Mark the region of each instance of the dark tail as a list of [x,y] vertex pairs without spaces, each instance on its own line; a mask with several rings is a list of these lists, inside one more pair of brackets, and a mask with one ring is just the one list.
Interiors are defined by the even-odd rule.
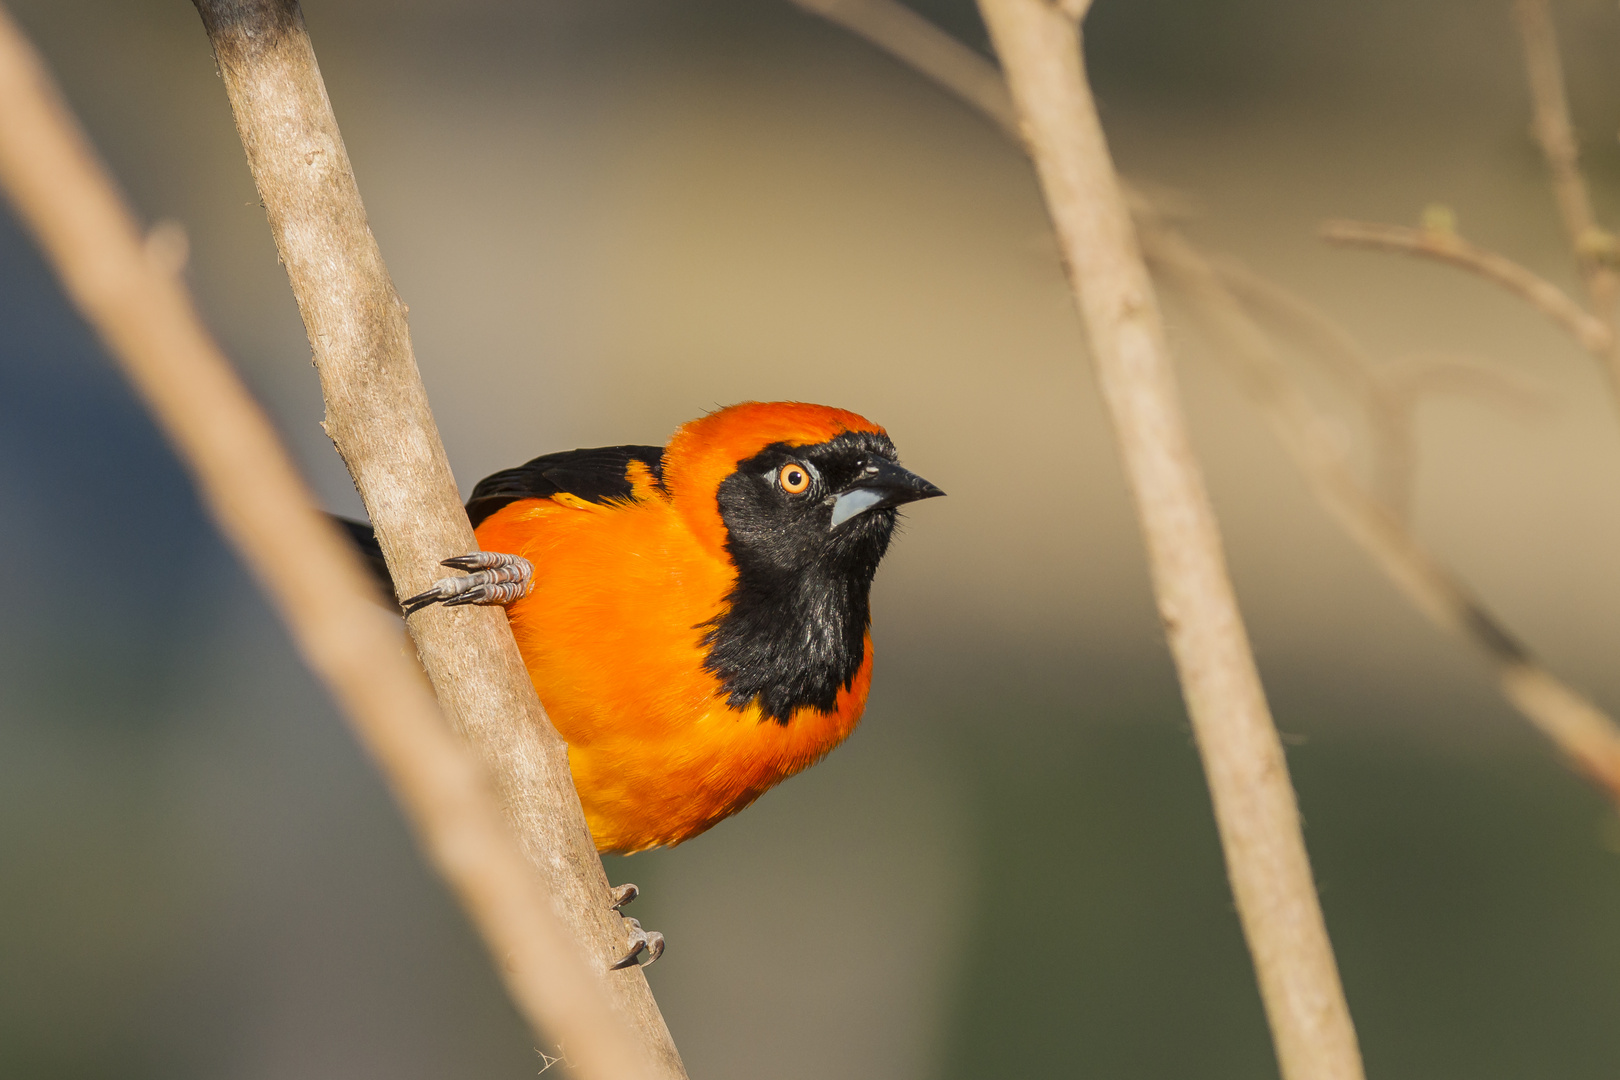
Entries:
[[388,597],[396,597],[397,593],[372,525],[355,521],[335,515],[328,515],[330,519],[349,535],[365,562]]

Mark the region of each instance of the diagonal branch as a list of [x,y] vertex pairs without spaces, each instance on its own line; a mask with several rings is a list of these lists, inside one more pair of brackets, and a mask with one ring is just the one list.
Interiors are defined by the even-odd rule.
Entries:
[[[1527,656],[1525,667],[1498,667],[1500,688],[1516,709],[1620,803],[1620,724]],[[1499,646],[1514,639],[1499,623],[1467,614],[1484,610],[1478,603],[1456,603],[1457,595],[1469,599],[1456,574],[1426,551],[1422,559],[1384,557],[1371,549],[1382,544],[1398,551],[1423,551],[1398,517],[1391,516],[1376,501],[1365,511],[1366,531],[1348,530],[1367,549],[1376,563],[1437,627],[1464,636],[1493,660],[1512,661],[1512,652]],[[1365,357],[1342,327],[1283,287],[1250,272],[1232,273],[1233,264],[1223,261],[1215,267],[1221,282],[1247,305],[1284,315],[1288,323],[1309,327],[1317,348],[1334,352],[1340,367],[1366,365]],[[923,20],[851,19],[848,25],[865,27],[857,32],[873,45],[903,61],[916,47],[901,35],[952,40],[942,29]],[[973,73],[973,93],[955,66],[925,71],[946,89],[971,104],[983,96],[984,72],[999,74],[994,64],[963,46],[960,67]],[[1319,500],[1326,504],[1341,501],[1313,462],[1322,444],[1314,437],[1282,440]],[[1142,240],[1156,262],[1160,253],[1153,240],[1163,229],[1163,217],[1146,198],[1128,191],[1127,198],[1143,229]],[[840,0],[840,7],[883,9],[899,6],[895,0]],[[1000,111],[986,110],[988,117],[1022,145],[1016,124],[1007,126]],[[1437,569],[1434,577],[1417,570],[1424,561]],[[1418,594],[1431,595],[1442,603],[1417,602]],[[1271,421],[1291,426],[1301,422],[1299,417]],[[1446,600],[1445,580],[1458,591]],[[1293,378],[1284,368],[1275,377],[1292,382]],[[1362,538],[1374,534],[1386,537],[1382,542]],[[1427,583],[1406,584],[1414,578],[1428,578]],[[1584,322],[1582,333],[1592,334],[1592,325]],[[1345,516],[1362,518],[1362,510]],[[1333,517],[1345,523],[1337,509]],[[1332,437],[1323,431],[1330,448]]]
[[1605,362],[1612,390],[1620,401],[1620,280],[1611,264],[1620,254],[1620,240],[1598,224],[1579,160],[1579,145],[1571,119],[1560,52],[1548,0],[1515,0],[1513,12],[1524,50],[1526,70],[1533,107],[1531,130],[1547,162],[1553,193],[1565,231],[1584,280],[1592,310],[1610,331],[1610,344],[1601,357]]
[[1561,58],[1548,0],[1515,0],[1513,12],[1524,50],[1527,75],[1533,108],[1531,130],[1547,163],[1556,204],[1573,252],[1577,257],[1592,300],[1606,322],[1613,321],[1607,310],[1615,299],[1617,280],[1613,271],[1600,260],[1603,253],[1613,254],[1615,238],[1597,224],[1586,181],[1579,164],[1579,145],[1571,119]]
[[[304,321],[327,406],[325,426],[363,498],[397,586],[408,595],[428,586],[443,559],[477,550],[413,357],[406,317],[373,234],[296,0],[194,0],[209,35],[251,170]],[[526,855],[547,879],[558,916],[589,954],[615,1007],[635,1032],[639,1049],[667,1079],[684,1080],[685,1070],[640,970],[606,971],[627,949],[626,927],[610,906],[608,885],[573,786],[565,745],[546,717],[500,609],[435,606],[412,617],[407,625],[448,720],[482,752]]]
[[1219,530],[1186,429],[1155,296],[1087,82],[1076,19],[1046,0],[980,0],[980,7],[1003,65],[1080,311],[1145,540],[1154,589],[1209,785],[1232,888],[1285,1080],[1361,1080],[1360,1054],[1313,881],[1283,749],[1270,714],[1226,566]]
[[1171,229],[1144,231],[1144,248],[1155,270],[1185,293],[1211,332],[1225,345],[1225,354],[1242,367],[1241,380],[1302,472],[1319,503],[1364,550],[1410,602],[1437,624],[1472,647],[1493,670],[1501,692],[1562,752],[1575,769],[1601,785],[1610,796],[1620,802],[1620,725],[1586,698],[1557,680],[1487,609],[1448,567],[1426,549],[1386,507],[1359,483],[1322,418],[1292,378],[1269,335],[1254,320],[1211,262]]
[[945,32],[898,0],[792,0],[796,5],[850,31],[894,55],[897,59],[946,87],[1002,129],[1014,142],[1019,139],[1017,118],[999,68],[982,55]]
[[538,1033],[567,1041],[585,1073],[597,1080],[655,1077],[609,1004],[581,949],[553,914],[544,881],[524,859],[473,754],[446,727],[391,618],[378,609],[369,580],[354,553],[323,517],[272,428],[199,318],[174,261],[140,236],[133,215],[71,115],[41,61],[4,9],[0,7],[0,183],[78,307],[146,402],[190,472],[212,514],[279,610],[305,660],[331,691],[390,784],[428,857],[456,893],[485,940],[516,1004]]
[[[1372,434],[1372,491],[1403,522],[1410,520],[1416,452],[1410,404],[1349,333],[1316,306],[1231,258],[1208,258],[1222,285],[1244,304],[1262,312],[1288,329],[1359,403]],[[1167,222],[1137,213],[1145,235],[1170,231]]]
[[1431,259],[1472,272],[1514,293],[1573,336],[1581,346],[1600,358],[1605,358],[1614,345],[1614,333],[1604,321],[1592,315],[1565,292],[1511,259],[1471,244],[1453,232],[1435,229],[1349,221],[1326,221],[1318,232],[1325,241],[1344,246],[1400,253]]

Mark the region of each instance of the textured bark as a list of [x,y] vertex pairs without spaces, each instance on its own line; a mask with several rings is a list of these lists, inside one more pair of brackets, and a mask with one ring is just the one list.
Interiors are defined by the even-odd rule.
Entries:
[[143,398],[195,481],[206,506],[281,614],[306,662],[331,690],[401,804],[428,858],[450,885],[484,939],[518,1008],[540,1037],[565,1040],[580,1071],[595,1080],[654,1079],[577,943],[552,913],[542,876],[523,858],[473,751],[447,728],[417,666],[403,649],[397,624],[376,605],[373,586],[353,549],[320,512],[272,427],[203,325],[180,278],[185,244],[177,225],[160,226],[146,239],[31,47],[0,7],[0,182],[71,297]]
[[[369,227],[355,180],[298,5],[290,0],[195,0],[214,49],[249,164],[305,324],[326,401],[326,429],[356,483],[402,597],[421,590],[442,574],[440,559],[477,550],[414,359],[405,313]],[[409,619],[410,632],[447,718],[484,754],[526,855],[545,874],[558,915],[589,953],[620,1013],[631,1023],[663,1077],[685,1077],[684,1067],[642,973],[636,968],[606,974],[607,966],[629,948],[625,925],[610,908],[608,885],[569,773],[566,746],[549,722],[527,675],[502,610],[435,606]]]
[[1189,441],[1157,304],[1083,69],[1077,20],[1085,5],[1056,6],[1045,0],[979,0],[1003,67],[1091,344],[1093,358],[1145,539],[1153,586],[1207,777],[1231,883],[1285,1080],[1362,1080],[1362,1062],[1313,881],[1283,750],[1272,721],[1227,570],[1217,524]]

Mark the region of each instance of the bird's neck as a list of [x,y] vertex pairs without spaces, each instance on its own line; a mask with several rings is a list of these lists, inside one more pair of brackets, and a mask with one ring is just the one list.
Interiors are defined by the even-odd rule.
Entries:
[[727,610],[712,623],[703,641],[708,652],[704,665],[719,679],[730,706],[740,709],[755,701],[767,719],[786,725],[798,709],[809,707],[829,713],[836,709],[838,692],[850,686],[865,658],[864,638],[869,622],[870,572],[840,572],[824,567],[787,578],[752,572],[744,565],[729,597]]

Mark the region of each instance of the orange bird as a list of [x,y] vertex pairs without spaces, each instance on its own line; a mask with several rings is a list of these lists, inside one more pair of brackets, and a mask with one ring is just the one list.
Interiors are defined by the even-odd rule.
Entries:
[[[503,603],[539,697],[568,747],[570,767],[596,846],[602,852],[633,852],[688,840],[750,804],[773,785],[820,760],[850,734],[863,713],[873,671],[868,589],[895,530],[898,505],[944,493],[899,465],[885,430],[851,411],[784,401],[733,405],[682,426],[665,447],[623,446],[549,454],[481,480],[466,506],[482,552],[445,562],[470,574],[445,579],[404,603],[408,614],[430,603]],[[377,565],[381,560],[369,527],[348,523]]]

